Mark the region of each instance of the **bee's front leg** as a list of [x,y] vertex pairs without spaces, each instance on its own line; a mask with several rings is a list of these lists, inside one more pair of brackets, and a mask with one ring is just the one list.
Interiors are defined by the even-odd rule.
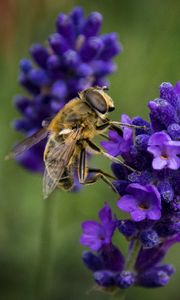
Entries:
[[116,131],[117,132],[122,136],[122,128],[120,127],[127,127],[137,129],[142,129],[146,130],[146,126],[140,126],[132,124],[120,122],[108,120],[106,119],[105,123],[101,124],[102,125],[97,125],[96,128],[97,131],[104,131],[106,129],[111,129]]
[[104,123],[100,125],[98,125],[97,124],[96,129],[102,136],[101,132],[102,132],[107,129],[111,129],[115,131],[121,136],[122,136],[123,132],[122,133],[122,129],[112,122],[108,120],[109,121],[107,121]]
[[111,155],[103,150],[103,149],[98,146],[93,142],[87,139],[86,142],[88,146],[93,153],[97,154],[101,154],[109,159],[113,162],[120,164],[128,169],[129,171],[138,173],[139,175],[139,171],[138,171],[126,164],[120,159]]
[[109,126],[111,127],[115,126],[126,127],[137,129],[142,129],[146,130],[148,128],[144,125],[142,126],[126,123],[114,121],[109,121]]

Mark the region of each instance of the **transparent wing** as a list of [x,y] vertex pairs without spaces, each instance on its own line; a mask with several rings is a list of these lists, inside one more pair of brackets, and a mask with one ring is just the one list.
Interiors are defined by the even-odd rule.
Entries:
[[68,165],[71,158],[72,157],[75,150],[76,143],[78,139],[80,136],[80,132],[81,131],[78,130],[74,131],[68,135],[65,140],[60,143],[56,142],[46,155],[45,162],[45,170],[43,178],[43,194],[44,198],[47,198],[53,191],[56,187],[64,172],[65,168]]
[[28,137],[24,140],[15,146],[12,150],[5,158],[5,159],[9,159],[14,158],[19,155],[26,151],[36,144],[38,143],[45,138],[48,134],[47,128],[41,128],[41,129],[34,133],[32,136]]

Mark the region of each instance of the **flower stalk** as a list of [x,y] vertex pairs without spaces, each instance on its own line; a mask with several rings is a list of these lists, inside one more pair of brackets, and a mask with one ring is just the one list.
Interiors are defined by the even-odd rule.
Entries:
[[130,251],[130,253],[127,260],[126,265],[126,269],[129,271],[134,271],[134,268],[136,261],[141,245],[139,240],[134,240],[133,243],[133,245]]
[[52,198],[47,200],[43,202],[42,223],[41,227],[40,240],[38,257],[37,268],[37,272],[35,278],[35,299],[39,300],[44,299],[45,295],[47,295],[49,290],[50,290],[51,285],[52,273],[52,260],[53,242],[53,238],[52,234],[53,230],[53,214],[54,202]]

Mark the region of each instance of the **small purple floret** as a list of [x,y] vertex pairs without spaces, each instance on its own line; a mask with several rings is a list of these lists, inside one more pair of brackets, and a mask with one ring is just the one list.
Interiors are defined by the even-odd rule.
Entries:
[[161,200],[160,195],[156,187],[152,185],[143,186],[139,184],[133,183],[128,186],[126,190],[129,194],[122,197],[117,203],[118,207],[123,211],[130,213],[132,220],[136,221],[137,222],[141,221],[145,219],[154,220],[158,220],[161,216]]
[[[109,141],[105,141],[101,142],[101,145],[106,149],[108,153],[114,156],[116,156],[128,153],[132,144],[133,144],[133,129],[125,126],[124,128],[123,126],[123,136],[121,136],[115,131],[109,131]],[[129,116],[124,114],[124,115],[121,116],[121,122],[124,123],[130,124],[132,123],[130,118],[129,117]]]
[[172,141],[169,135],[162,131],[163,132],[157,132],[153,134],[150,138],[148,143],[149,147],[148,146],[148,151],[153,154],[154,158],[152,164],[153,168],[157,170],[160,170],[166,167],[171,169],[176,170],[180,167],[180,159],[178,156],[180,153],[180,141]]
[[116,223],[114,219],[113,221],[111,209],[108,204],[105,204],[103,208],[99,211],[99,216],[101,223],[99,223],[95,221],[87,221],[82,223],[82,227],[83,233],[80,239],[80,243],[85,246],[89,247],[91,250],[96,251],[102,248],[103,246],[111,244],[111,242],[112,236],[116,226]]

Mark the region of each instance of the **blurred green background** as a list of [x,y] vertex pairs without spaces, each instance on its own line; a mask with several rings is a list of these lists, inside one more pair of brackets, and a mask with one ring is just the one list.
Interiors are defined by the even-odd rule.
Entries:
[[[161,82],[168,81],[174,83],[180,79],[179,59],[180,55],[180,4],[179,0],[124,1],[120,0],[93,0],[89,1],[57,0],[0,0],[0,97],[1,101],[0,118],[0,248],[0,300],[11,300],[38,299],[33,293],[34,288],[40,248],[41,252],[40,259],[46,255],[46,251],[50,246],[48,242],[40,246],[43,215],[45,203],[42,199],[41,190],[41,176],[29,173],[12,161],[5,162],[4,157],[15,141],[21,138],[10,126],[12,120],[18,116],[12,104],[12,97],[21,91],[17,83],[18,71],[18,60],[28,55],[28,49],[32,42],[44,42],[50,33],[54,32],[54,21],[58,13],[62,11],[67,12],[77,5],[82,5],[87,13],[97,10],[103,14],[104,18],[102,32],[117,31],[124,48],[123,54],[116,59],[118,70],[110,79],[111,84],[110,93],[114,100],[117,108],[112,118],[118,120],[120,113],[125,112],[131,116],[140,115],[147,117],[148,113],[146,105],[148,100],[158,96],[158,88]],[[50,200],[52,204],[48,204],[52,215],[50,226],[52,231],[51,244],[52,258],[49,265],[49,278],[46,285],[47,289],[45,300],[68,299],[109,299],[107,295],[95,292],[88,293],[92,286],[91,274],[83,265],[80,258],[83,247],[79,245],[79,237],[81,233],[80,224],[83,220],[97,218],[97,212],[106,200],[115,208],[116,197],[107,186],[101,183],[87,187],[75,194],[57,191]],[[176,266],[177,271],[167,287],[155,290],[135,288],[131,289],[128,293],[127,299],[169,299],[175,300],[179,298],[180,289],[179,285],[180,265],[178,245],[170,251],[166,260]],[[94,158],[90,164],[105,165],[108,170],[110,163],[104,158]],[[124,239],[119,237],[118,241],[124,250],[126,249]],[[47,216],[46,222],[50,223]]]

